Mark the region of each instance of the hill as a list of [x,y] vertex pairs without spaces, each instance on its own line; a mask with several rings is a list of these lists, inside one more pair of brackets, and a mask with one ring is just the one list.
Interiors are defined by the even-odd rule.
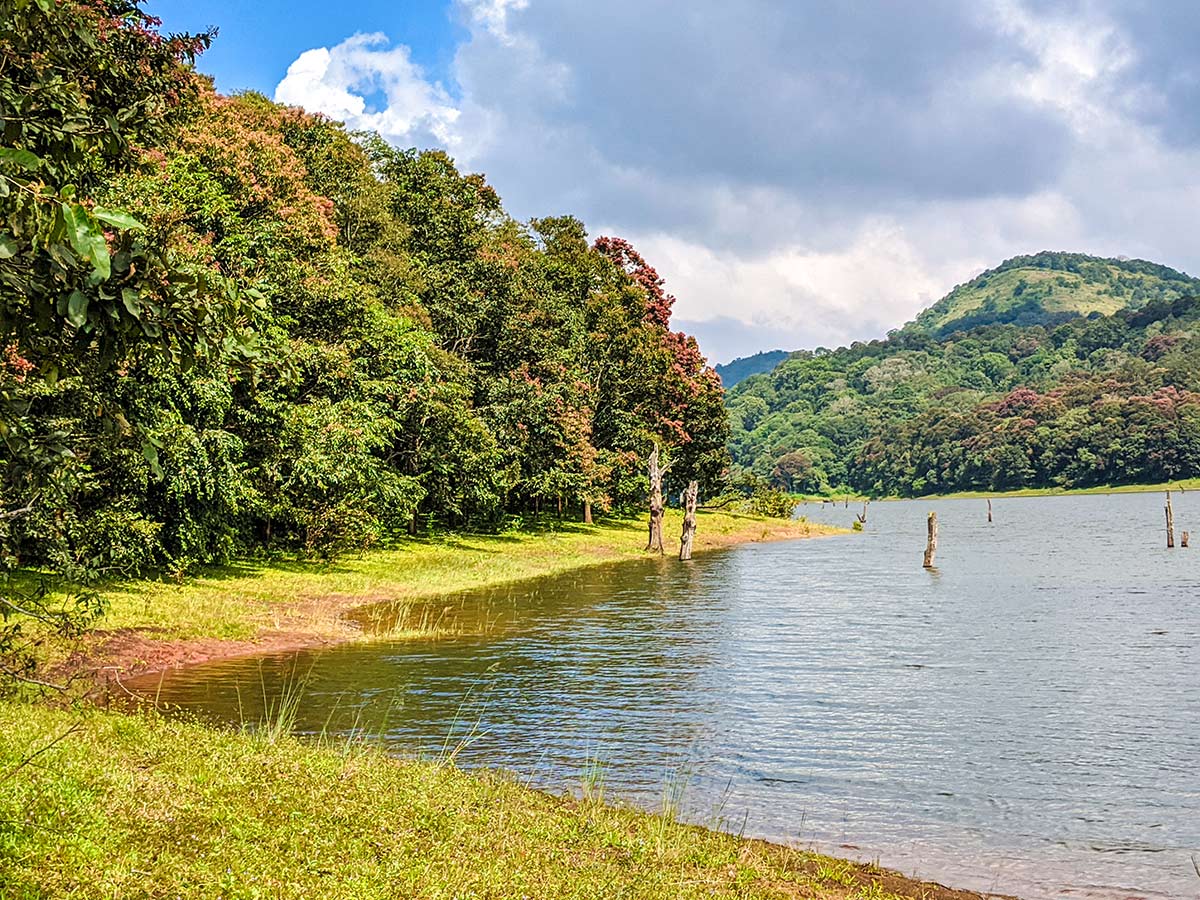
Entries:
[[772,371],[781,362],[789,356],[788,351],[778,350],[760,352],[747,357],[738,358],[728,363],[715,365],[715,370],[720,377],[723,385],[727,389],[731,388],[740,382],[753,375]]
[[959,286],[921,314],[905,328],[926,330],[942,338],[953,332],[990,324],[1057,325],[1075,316],[1097,313],[1109,315],[1125,308],[1138,309],[1155,300],[1174,300],[1181,296],[1200,294],[1200,281],[1168,267],[1144,261],[1094,257],[1081,254],[1044,251],[1033,255],[1015,257]]
[[1154,483],[1200,475],[1200,300],[1200,282],[1174,270],[1141,261],[1104,260],[1072,254],[1040,254],[1011,260],[960,287],[889,338],[830,351],[794,353],[768,374],[753,375],[726,393],[731,422],[731,453],[737,465],[792,491],[811,492],[848,488],[876,495],[913,495],[954,491]]

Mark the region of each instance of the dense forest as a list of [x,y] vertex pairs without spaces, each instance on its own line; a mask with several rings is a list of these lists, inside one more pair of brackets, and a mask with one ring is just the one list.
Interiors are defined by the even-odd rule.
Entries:
[[[838,349],[796,353],[768,374],[751,377],[730,392],[731,450],[737,464],[790,490],[813,493],[846,487],[873,495],[918,495],[937,492],[1158,482],[1200,474],[1200,302],[1200,282],[1156,264],[1048,253],[1015,259],[961,287],[888,339]],[[1120,307],[1106,316],[1093,306],[1115,303]],[[1037,273],[1048,273],[1038,289],[1020,287],[1037,282]],[[986,294],[1006,279],[1006,294]],[[1081,288],[1074,295],[1058,279]]]
[[652,267],[621,238],[589,239],[581,222],[566,216],[515,222],[483,176],[459,172],[447,154],[401,149],[253,93],[222,97],[192,66],[213,36],[165,35],[135,0],[0,0],[0,437],[0,567],[86,576],[183,571],[263,548],[326,554],[436,527],[499,528],[536,514],[572,516],[645,504],[647,455],[656,442],[670,455],[675,483],[697,478],[710,494],[727,468],[727,423],[720,382],[691,337],[669,329],[673,299]]
[[785,351],[777,350],[759,352],[746,357],[739,357],[728,363],[715,365],[715,371],[720,377],[725,388],[730,388],[749,377],[753,375],[770,371],[790,355]]

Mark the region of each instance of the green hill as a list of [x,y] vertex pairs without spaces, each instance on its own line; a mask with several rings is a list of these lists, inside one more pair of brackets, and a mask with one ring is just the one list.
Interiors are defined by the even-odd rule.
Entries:
[[906,326],[940,336],[988,324],[1045,325],[1062,323],[1073,316],[1095,314],[1109,315],[1125,308],[1139,308],[1154,300],[1173,300],[1181,296],[1200,294],[1200,281],[1168,267],[1144,261],[1094,257],[1081,254],[1044,251],[1037,254],[1012,258],[953,290]]
[[1102,259],[1074,254],[1044,253],[1013,259],[959,287],[890,337],[831,351],[796,351],[769,373],[754,375],[727,391],[731,455],[738,466],[787,489],[807,493],[849,488],[875,495],[914,495],[955,491],[1150,483],[1200,476],[1200,282],[1169,268],[1141,261]]
[[729,389],[752,375],[769,372],[790,355],[787,351],[778,350],[760,352],[747,357],[740,357],[728,363],[715,365],[715,370],[720,377],[725,388]]

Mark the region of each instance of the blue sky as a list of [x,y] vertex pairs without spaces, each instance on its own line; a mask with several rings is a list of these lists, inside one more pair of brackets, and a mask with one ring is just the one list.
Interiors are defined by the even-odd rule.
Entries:
[[321,0],[148,0],[145,9],[163,20],[165,30],[181,32],[198,32],[216,26],[220,35],[199,68],[216,78],[217,89],[227,93],[245,89],[256,90],[270,95],[300,51],[315,47],[335,45],[355,32],[380,32],[411,49],[414,62],[453,92],[452,61],[456,45],[467,33],[458,23],[448,2],[413,2],[409,0]]
[[613,234],[632,240],[676,294],[675,323],[695,334],[715,362],[763,349],[829,347],[879,337],[975,274],[1014,255],[1046,249],[1146,258],[1200,275],[1200,5],[1191,0],[946,0],[828,2],[821,0],[447,0],[438,4],[384,0],[148,0],[170,30],[221,29],[217,43],[200,64],[226,93],[245,87],[380,134],[397,145],[446,148],[462,169],[485,173],[516,218],[574,213],[594,235]]

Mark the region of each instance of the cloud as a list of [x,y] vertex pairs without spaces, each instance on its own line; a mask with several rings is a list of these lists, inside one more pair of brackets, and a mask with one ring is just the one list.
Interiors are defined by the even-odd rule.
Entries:
[[317,109],[404,145],[447,146],[464,167],[486,172],[516,216],[576,213],[598,233],[616,233],[634,240],[679,297],[675,316],[697,328],[710,355],[718,359],[784,340],[803,347],[877,337],[973,274],[1011,255],[1048,248],[1135,255],[1200,269],[1200,252],[1191,246],[1200,201],[1200,58],[1186,42],[1200,20],[1190,4],[1162,3],[1148,16],[1141,0],[933,0],[920,4],[694,0],[686,5],[627,0],[585,5],[571,0],[459,0],[456,13],[468,35],[455,51],[455,99],[412,64],[406,49],[371,34],[301,54],[276,92],[276,99]]
[[428,82],[420,68],[412,62],[408,48],[403,46],[391,47],[385,34],[355,34],[333,48],[316,48],[304,52],[290,65],[285,77],[276,88],[274,97],[279,102],[321,112],[344,122],[351,128],[376,131],[388,139],[403,145],[439,145],[453,147],[457,141],[455,126],[459,113],[448,94],[440,85]]

